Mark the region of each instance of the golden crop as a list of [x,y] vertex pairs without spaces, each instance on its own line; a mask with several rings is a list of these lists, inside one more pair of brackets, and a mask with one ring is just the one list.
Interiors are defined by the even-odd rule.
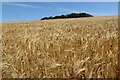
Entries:
[[3,23],[2,26],[2,77],[5,78],[64,78],[114,78],[118,77],[117,73],[118,73],[117,69],[118,67],[117,63],[118,47],[118,21],[117,16],[111,16],[107,17],[103,17],[83,18],[63,19],[53,20],[33,21],[10,23]]

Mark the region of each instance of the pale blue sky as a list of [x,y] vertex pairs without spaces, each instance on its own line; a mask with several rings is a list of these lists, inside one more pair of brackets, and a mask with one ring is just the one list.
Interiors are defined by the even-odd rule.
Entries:
[[116,2],[7,2],[3,2],[2,7],[2,21],[5,22],[17,21],[32,20],[39,20],[43,17],[48,16],[52,16],[64,14],[73,13],[84,12],[89,13],[95,16],[104,16],[117,15],[118,13],[118,3]]

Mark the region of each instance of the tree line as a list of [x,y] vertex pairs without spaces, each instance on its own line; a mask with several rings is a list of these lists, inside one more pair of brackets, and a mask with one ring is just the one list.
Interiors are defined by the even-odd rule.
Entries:
[[68,18],[74,18],[87,17],[93,17],[93,15],[86,13],[72,13],[70,14],[62,15],[58,16],[54,16],[53,18],[53,16],[47,17],[43,17],[41,20],[53,19],[57,19]]

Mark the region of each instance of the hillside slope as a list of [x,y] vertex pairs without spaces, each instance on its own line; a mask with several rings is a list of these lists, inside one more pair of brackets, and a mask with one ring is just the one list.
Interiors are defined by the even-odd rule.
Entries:
[[45,77],[50,78],[91,78],[116,78],[118,73],[117,68],[117,64],[118,42],[118,27],[117,22],[118,24],[118,20],[117,16],[109,16],[107,17],[98,17],[88,18],[66,19],[52,20],[36,21],[32,21],[7,23],[3,23],[2,32],[3,30],[2,45],[3,52],[2,59],[2,64],[3,68],[2,73],[3,78],[9,78],[7,77],[18,78],[41,78]]

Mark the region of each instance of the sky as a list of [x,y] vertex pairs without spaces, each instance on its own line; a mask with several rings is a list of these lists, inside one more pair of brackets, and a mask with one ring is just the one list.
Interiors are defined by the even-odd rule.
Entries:
[[2,5],[2,21],[5,22],[14,22],[18,21],[35,20],[39,20],[44,17],[54,16],[59,15],[73,13],[81,13],[83,12],[88,13],[94,16],[105,16],[118,15],[118,3],[116,2],[3,2]]

